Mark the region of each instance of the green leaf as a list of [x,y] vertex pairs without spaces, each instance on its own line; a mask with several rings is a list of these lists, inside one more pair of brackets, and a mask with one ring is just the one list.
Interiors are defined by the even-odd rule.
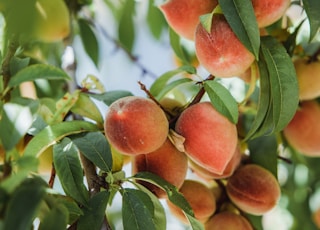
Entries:
[[205,81],[204,83],[204,87],[209,97],[212,104],[216,110],[229,119],[232,123],[236,124],[238,120],[238,105],[236,101],[229,91],[217,81]]
[[165,24],[166,22],[161,12],[158,7],[155,6],[155,4],[154,0],[149,0],[147,15],[146,20],[147,18],[148,27],[154,37],[154,38],[159,39],[166,24]]
[[61,204],[57,204],[51,209],[49,211],[45,216],[42,221],[41,221],[39,226],[39,230],[63,230],[67,229],[68,219],[69,214],[67,208],[65,207]]
[[33,221],[36,215],[39,206],[45,194],[45,183],[42,179],[38,178],[29,178],[24,181],[13,193],[8,203],[7,210],[6,208],[4,219],[4,223],[3,230],[20,230],[31,229]]
[[82,121],[68,121],[48,126],[37,134],[37,135],[33,137],[26,147],[24,154],[26,156],[39,156],[43,152],[50,146],[54,144],[63,138],[70,135],[85,132],[98,131],[98,127],[90,122]]
[[78,98],[71,108],[71,112],[93,120],[94,121],[96,121],[102,128],[104,121],[99,109],[97,107],[95,103],[91,100],[87,94],[81,93],[78,96]]
[[159,187],[165,191],[166,191],[169,200],[174,204],[183,210],[191,225],[192,229],[197,230],[204,230],[203,226],[199,221],[194,218],[194,213],[190,205],[184,197],[178,190],[177,188],[162,178],[152,173],[148,172],[139,172],[132,177],[135,179],[142,180],[153,184]]
[[265,136],[259,137],[249,141],[248,144],[249,149],[250,153],[250,159],[251,163],[257,164],[260,165],[268,170],[277,178],[278,154],[278,145],[277,140],[275,135],[268,135],[270,136]]
[[149,196],[153,205],[154,209],[153,218],[153,222],[154,220],[156,230],[166,230],[166,216],[165,211],[163,207],[158,198],[152,192],[142,185],[135,182],[131,181],[137,188]]
[[55,194],[54,196],[55,200],[54,200],[56,204],[62,205],[67,209],[69,218],[68,219],[68,224],[72,224],[73,223],[82,215],[83,215],[83,211],[75,201],[68,196],[60,195]]
[[134,27],[133,18],[135,11],[135,1],[133,0],[128,0],[124,2],[124,5],[122,10],[122,14],[120,18],[118,29],[118,37],[121,44],[130,52],[132,51],[134,43],[135,37],[135,31]]
[[190,66],[182,66],[174,70],[171,70],[163,74],[154,81],[150,88],[150,92],[153,96],[157,97],[170,80],[171,79],[175,76],[179,74],[187,72],[187,73],[194,74],[196,73],[196,69],[194,67]]
[[268,36],[262,38],[262,43],[261,47],[263,56],[267,65],[268,70],[270,78],[270,82],[272,99],[273,112],[274,132],[281,131],[287,125],[294,115],[298,107],[299,99],[299,92],[297,78],[294,66],[290,57],[287,53],[285,49],[275,38]]
[[110,195],[108,191],[103,191],[96,194],[92,197],[90,199],[87,206],[83,208],[83,214],[79,219],[77,225],[77,229],[80,230],[88,230],[86,229],[95,230],[100,230],[105,216],[105,213],[109,198],[109,194]]
[[178,86],[185,83],[192,82],[192,80],[188,78],[181,78],[183,79],[179,79],[171,82],[164,87],[159,93],[156,97],[157,100],[160,100],[167,94],[172,90]]
[[61,69],[50,65],[42,64],[34,64],[23,69],[13,76],[10,80],[8,85],[9,87],[13,87],[17,86],[23,82],[29,81],[33,81],[37,79],[59,80],[70,80],[70,77]]
[[188,63],[188,59],[182,46],[180,42],[181,39],[179,35],[170,27],[169,28],[169,35],[171,48],[172,48],[175,54],[178,58],[182,60],[183,63]]
[[75,135],[77,136],[72,137],[72,140],[76,145],[83,155],[96,165],[98,167],[102,170],[106,172],[111,172],[112,170],[112,156],[109,144],[107,141],[105,136],[100,132],[88,132],[90,133]]
[[78,99],[80,92],[80,90],[76,90],[71,94],[67,92],[61,99],[56,102],[56,108],[55,112],[52,117],[48,121],[49,124],[53,124],[62,122],[67,114],[76,103]]
[[308,19],[310,27],[310,41],[314,38],[318,31],[320,26],[320,20],[319,16],[320,6],[320,2],[317,0],[302,0],[304,9],[305,9]]
[[123,199],[122,202],[122,212],[123,224],[124,230],[154,230],[156,229],[155,224],[153,221],[153,217],[154,209],[152,202],[149,196],[142,191],[128,188],[126,188],[121,191]]
[[219,0],[219,4],[226,19],[228,23],[236,35],[239,39],[250,52],[254,54],[255,57],[258,61],[259,56],[260,40],[260,35],[258,26],[251,1],[249,0]]
[[0,122],[0,138],[3,145],[6,150],[7,151],[11,150],[28,131],[32,124],[34,119],[34,114],[40,104],[36,101],[28,100],[29,104],[24,105],[13,103],[7,103],[3,105],[1,117]]
[[10,61],[10,72],[12,76],[14,75],[19,71],[24,68],[28,66],[30,62],[30,57],[22,58],[21,58],[14,56]]
[[74,144],[70,139],[66,137],[60,142],[53,146],[53,160],[55,167],[55,169],[65,193],[74,199],[82,205],[87,204],[88,198],[88,192],[86,188],[83,183],[84,179],[83,175],[83,171],[78,155],[79,153],[77,148]]
[[103,102],[108,106],[120,98],[128,96],[132,96],[133,94],[131,92],[123,90],[113,90],[115,91],[111,91],[100,94],[87,94],[91,97]]
[[79,19],[78,21],[80,33],[80,36],[85,50],[88,55],[94,63],[97,67],[98,66],[99,60],[99,47],[97,39],[94,31],[90,22],[84,19]]
[[211,32],[212,21],[213,15],[215,13],[211,12],[213,13],[205,14],[200,16],[200,22],[204,29],[209,33]]
[[13,161],[11,166],[12,166],[13,173],[8,177],[2,181],[1,180],[0,186],[1,188],[9,193],[13,192],[18,186],[24,180],[29,176],[31,172],[36,172],[38,167],[39,162],[38,158],[36,158],[32,156],[23,156],[21,157],[15,161]]

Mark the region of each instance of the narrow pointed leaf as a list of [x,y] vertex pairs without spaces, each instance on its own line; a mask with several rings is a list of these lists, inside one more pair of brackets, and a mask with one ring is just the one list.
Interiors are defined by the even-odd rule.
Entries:
[[133,94],[131,92],[122,90],[115,90],[113,91],[109,91],[104,93],[98,94],[89,94],[89,96],[100,101],[104,102],[108,106],[118,99],[127,96],[132,96]]
[[239,39],[250,52],[253,53],[257,60],[259,58],[260,38],[259,30],[251,1],[249,0],[219,0],[219,4],[226,19],[232,29]]
[[53,147],[53,160],[55,167],[55,169],[65,193],[74,199],[82,205],[87,204],[88,198],[88,192],[83,183],[84,178],[83,175],[83,171],[78,155],[79,153],[77,148],[72,141],[68,138],[64,138],[64,139]]
[[86,52],[96,66],[98,66],[99,58],[99,47],[97,39],[94,31],[92,27],[89,22],[83,19],[79,19],[78,22],[79,23],[80,35],[84,48]]
[[276,132],[281,130],[287,125],[294,115],[298,107],[299,99],[299,92],[297,78],[294,66],[291,59],[282,45],[274,38],[269,36],[267,37],[263,37],[261,49],[267,66],[270,78],[270,84],[271,88],[273,113],[274,131]]
[[148,195],[143,192],[142,191],[128,188],[122,190],[122,212],[123,224],[124,230],[156,230],[155,224],[152,217],[153,217],[154,209],[153,205]]
[[68,220],[68,216],[69,214],[67,208],[62,205],[63,204],[59,204],[57,205],[56,205],[46,214],[44,218],[41,222],[39,226],[39,230],[64,230],[67,228]]
[[157,100],[160,100],[167,94],[172,90],[180,85],[184,84],[185,83],[192,82],[192,80],[188,78],[181,78],[183,79],[179,79],[171,82],[164,87],[159,93],[156,97]]
[[54,144],[58,141],[67,136],[74,134],[82,133],[83,132],[98,131],[98,127],[90,122],[82,121],[68,121],[48,126],[37,134],[37,135],[33,137],[26,147],[24,154],[26,156],[39,156],[46,149],[50,146]]
[[70,77],[61,69],[50,65],[42,64],[34,64],[23,69],[13,76],[10,80],[8,85],[9,87],[13,87],[17,86],[23,82],[29,81],[33,81],[37,79],[58,80],[70,80]]
[[310,27],[310,41],[314,38],[320,27],[320,19],[319,15],[320,7],[320,1],[316,0],[303,0],[303,6],[306,12],[308,19]]
[[124,2],[122,12],[119,23],[118,30],[118,34],[119,40],[124,47],[130,52],[132,51],[135,39],[135,30],[133,21],[133,17],[135,12],[135,1],[131,0],[129,0]]
[[77,225],[77,229],[80,230],[88,230],[86,229],[95,230],[100,230],[104,219],[107,205],[108,204],[109,196],[110,195],[108,191],[103,191],[96,194],[92,197],[90,199],[87,206],[83,208],[83,214],[79,219]]
[[90,132],[88,133],[76,135],[72,137],[73,142],[74,142],[83,155],[96,165],[98,167],[102,170],[106,172],[111,172],[112,168],[112,157],[110,147],[104,135],[100,132]]
[[204,86],[205,89],[209,97],[212,104],[216,110],[229,119],[232,123],[236,124],[238,120],[238,105],[236,101],[229,91],[217,81],[205,81]]

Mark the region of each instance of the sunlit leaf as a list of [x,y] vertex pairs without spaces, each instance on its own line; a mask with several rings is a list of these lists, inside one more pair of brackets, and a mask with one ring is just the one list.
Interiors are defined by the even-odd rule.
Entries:
[[84,179],[83,174],[83,170],[79,158],[79,153],[77,148],[69,138],[65,138],[60,142],[53,146],[53,160],[55,167],[56,173],[58,176],[64,191],[68,195],[74,199],[81,204],[87,204],[88,198],[88,192],[83,183]]
[[22,83],[23,82],[29,81],[33,81],[37,79],[60,80],[58,79],[69,80],[70,80],[70,77],[61,69],[50,65],[44,64],[34,64],[23,69],[16,74],[12,77],[10,79],[8,86],[10,87],[14,87]]
[[135,39],[135,30],[133,21],[133,17],[135,12],[135,1],[131,0],[129,0],[124,2],[124,4],[121,15],[118,28],[118,34],[119,40],[124,47],[130,52],[132,51]]
[[163,15],[160,11],[158,7],[155,6],[155,1],[153,0],[149,0],[147,15],[147,17],[146,17],[149,29],[154,37],[157,39],[159,39],[166,24],[166,22]]
[[115,90],[113,91],[109,91],[104,93],[98,94],[87,94],[91,97],[103,102],[107,105],[109,105],[118,99],[127,96],[133,96],[133,94],[131,92],[123,90]]
[[160,100],[167,94],[172,90],[181,85],[185,83],[192,82],[192,80],[188,78],[183,78],[181,79],[180,79],[172,81],[165,86],[159,93],[156,97],[157,100]]
[[49,126],[48,126],[37,134],[37,135],[33,137],[26,147],[24,154],[26,156],[39,156],[43,151],[63,138],[70,135],[75,134],[81,133],[83,132],[98,131],[98,127],[90,122],[82,121],[68,121],[64,122]]
[[217,81],[205,81],[204,86],[205,89],[209,97],[212,104],[216,110],[229,119],[232,123],[236,124],[238,120],[238,105],[236,101],[229,91]]

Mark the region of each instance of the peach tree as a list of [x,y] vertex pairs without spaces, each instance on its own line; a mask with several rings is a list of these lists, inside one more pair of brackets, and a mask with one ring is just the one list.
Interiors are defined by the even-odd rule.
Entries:
[[[320,2],[316,0],[154,0],[145,1],[119,0],[0,0],[1,21],[0,130],[0,228],[5,230],[18,229],[131,229],[168,229],[167,217],[172,215],[182,227],[194,229],[219,229],[239,227],[262,230],[282,210],[290,220],[287,229],[316,229],[320,227],[319,179],[320,147],[319,141],[320,89],[320,45],[319,28]],[[79,81],[78,62],[84,55],[98,70],[102,61],[105,49],[112,53],[122,52],[130,62],[140,70],[143,76],[136,84],[141,88],[139,93],[124,88],[106,90],[101,78],[89,74]],[[141,18],[153,41],[169,48],[175,66],[156,75],[140,62],[137,50],[139,24],[136,19]],[[74,55],[70,63],[64,59],[70,49]],[[129,75],[117,76],[126,86]],[[107,40],[112,47],[103,47],[102,40]],[[111,208],[120,204],[120,209],[117,213]],[[104,20],[103,9],[110,13]],[[105,76],[108,85],[112,76]],[[157,61],[162,62],[164,57],[159,55]],[[145,80],[152,75],[152,82]]]

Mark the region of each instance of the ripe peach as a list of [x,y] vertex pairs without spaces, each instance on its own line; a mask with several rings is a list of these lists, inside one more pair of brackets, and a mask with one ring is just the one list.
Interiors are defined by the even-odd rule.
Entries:
[[241,155],[240,148],[236,148],[236,150],[233,156],[229,162],[228,163],[225,169],[221,175],[207,170],[203,167],[195,162],[193,160],[189,159],[189,165],[192,170],[200,177],[207,180],[217,179],[221,179],[230,177],[239,165],[240,164],[242,153]]
[[[194,212],[195,218],[199,220],[199,221],[203,223],[207,221],[211,215],[215,212],[216,208],[216,201],[214,196],[211,190],[204,184],[198,181],[186,179],[183,184],[179,190],[187,200]],[[170,212],[175,216],[182,222],[186,224],[189,222],[180,208],[176,206],[167,199],[167,202]]]
[[316,157],[320,156],[320,146],[319,142],[320,138],[320,124],[318,120],[320,116],[320,107],[316,100],[312,100],[310,101],[305,101],[301,103],[299,108],[296,112],[293,118],[288,125],[284,128],[283,132],[284,136],[291,146],[302,154],[312,157]]
[[175,128],[176,132],[185,138],[184,146],[186,154],[195,162],[203,167],[207,170],[221,175],[224,171],[235,152],[238,140],[236,126],[229,121],[226,117],[221,114],[214,108],[210,102],[200,102],[185,109],[180,115],[176,123]]
[[[133,157],[132,164],[132,173],[147,171],[155,174],[161,177],[178,188],[180,188],[184,181],[187,173],[188,167],[188,163],[187,156],[183,153],[177,150],[175,146],[171,142],[168,138],[162,146],[153,152],[146,154],[141,154]],[[143,185],[155,194],[159,198],[166,198],[166,192],[154,185],[146,182],[139,181],[139,183]]]
[[308,60],[304,58],[297,58],[299,59],[294,60],[294,64],[297,76],[299,88],[299,99],[302,100],[310,100],[320,96],[320,61],[308,62]]
[[260,215],[264,214],[272,209],[276,206],[278,201],[280,197],[281,192],[279,184],[276,178],[269,171],[262,167],[258,165],[252,164],[248,164],[236,170],[235,172],[228,180],[226,188],[227,193],[230,199],[238,208],[247,213],[254,215]]
[[218,2],[217,0],[167,0],[164,4],[160,5],[160,9],[163,13],[168,23],[172,28],[175,32],[181,36],[190,40],[194,40],[194,36],[196,27],[199,22],[200,22],[199,18],[201,15],[209,13],[217,6]]
[[237,76],[241,74],[247,70],[251,65],[255,59],[253,54],[243,45],[234,33],[225,18],[222,14],[214,14],[212,20],[211,32],[209,34],[204,27],[199,23],[196,30],[195,41],[195,48],[196,54],[201,65],[209,71],[213,75],[219,77],[232,77]]
[[312,215],[312,219],[314,223],[317,227],[318,228],[320,229],[320,209],[318,209],[314,211]]
[[111,104],[106,115],[104,129],[105,127],[105,134],[111,145],[120,152],[128,155],[145,154],[156,150],[164,143],[167,137],[169,129],[168,121],[165,114],[159,106],[155,102],[150,99],[136,96],[127,96],[116,101]]
[[247,219],[240,215],[231,212],[225,211],[212,216],[205,224],[205,229],[208,230],[253,230],[253,228]]
[[291,2],[291,0],[252,0],[252,3],[257,21],[259,28],[268,26],[272,24],[281,18],[285,13],[289,6]]

